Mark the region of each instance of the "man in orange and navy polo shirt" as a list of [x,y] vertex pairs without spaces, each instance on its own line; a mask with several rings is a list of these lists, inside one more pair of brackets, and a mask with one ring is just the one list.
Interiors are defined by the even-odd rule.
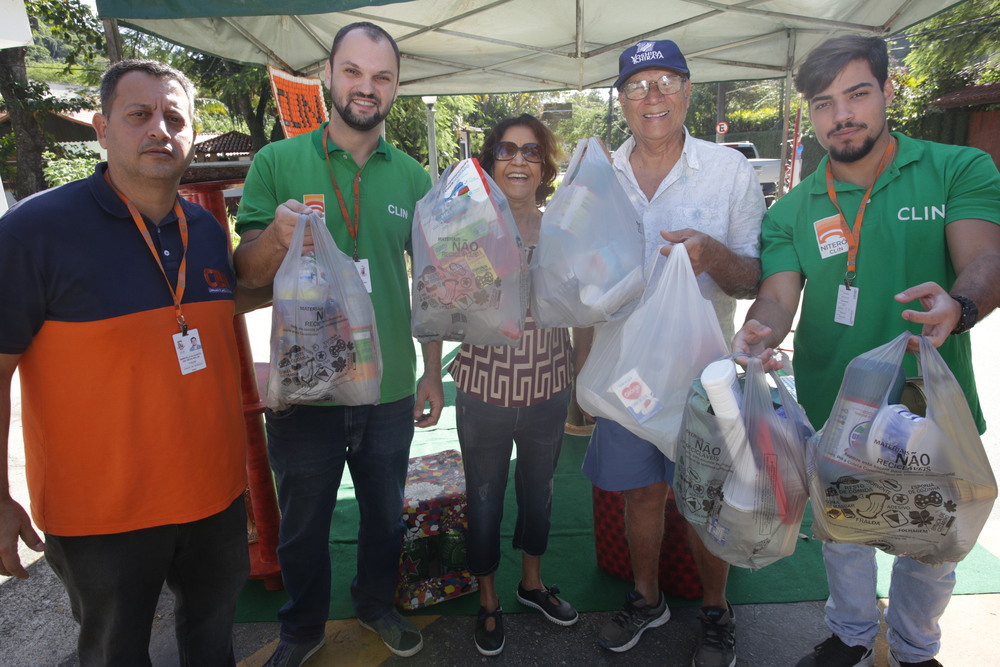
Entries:
[[[28,577],[17,555],[17,538],[35,550],[42,550],[69,593],[73,614],[81,625],[78,648],[81,665],[147,664],[151,624],[163,582],[174,591],[178,647],[181,664],[233,665],[231,632],[236,598],[248,574],[245,507],[245,443],[236,342],[232,326],[236,294],[225,231],[208,212],[177,197],[178,183],[192,156],[194,88],[182,73],[153,61],[123,61],[106,71],[101,86],[102,108],[93,125],[109,159],[89,177],[23,200],[0,219],[0,508],[0,575]],[[15,367],[20,371],[26,463],[32,516],[46,537],[43,545],[22,507],[10,497],[6,472],[10,385]]]

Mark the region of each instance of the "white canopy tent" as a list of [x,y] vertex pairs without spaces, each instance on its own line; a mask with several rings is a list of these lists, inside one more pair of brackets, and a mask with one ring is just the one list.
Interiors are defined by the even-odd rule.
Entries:
[[[402,58],[400,95],[435,95],[581,89],[611,86],[618,73],[617,57],[624,48],[642,39],[673,39],[687,58],[693,82],[706,82],[789,77],[808,51],[832,35],[850,33],[893,34],[956,4],[956,0],[288,0],[279,4],[269,0],[164,0],[153,4],[142,0],[97,0],[99,15],[190,48],[240,62],[269,64],[298,74],[314,76],[321,72],[335,33],[345,24],[365,20],[381,25],[398,43]],[[784,118],[790,117],[791,85],[785,85]],[[788,146],[782,144],[782,162]]]
[[33,42],[28,18],[23,0],[0,0],[0,49],[31,45]]
[[611,85],[617,73],[617,56],[623,49],[641,39],[669,38],[677,42],[687,57],[694,82],[773,78],[783,77],[811,49],[831,35],[850,32],[880,34],[895,33],[957,3],[953,0],[334,0],[241,0],[166,0],[155,3],[138,0],[96,0],[100,16],[197,50],[242,62],[271,64],[291,72],[312,76],[321,70],[336,30],[349,23],[367,19],[385,28],[397,41],[402,52],[401,95],[426,95],[579,89]]

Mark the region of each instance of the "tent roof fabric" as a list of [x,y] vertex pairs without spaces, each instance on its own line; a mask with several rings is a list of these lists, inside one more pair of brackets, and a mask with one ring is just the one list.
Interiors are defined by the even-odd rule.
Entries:
[[243,0],[239,3],[216,0],[166,0],[155,4],[136,0],[97,0],[99,15],[190,48],[240,62],[268,64],[309,77],[321,71],[336,31],[348,23],[368,20],[380,25],[396,39],[402,54],[401,95],[432,95],[578,89],[610,86],[616,77],[619,52],[643,39],[673,39],[686,55],[695,83],[784,77],[813,47],[834,34],[863,33],[883,35],[898,32],[957,3],[949,0],[602,0],[374,0],[290,0],[279,4],[268,0]]

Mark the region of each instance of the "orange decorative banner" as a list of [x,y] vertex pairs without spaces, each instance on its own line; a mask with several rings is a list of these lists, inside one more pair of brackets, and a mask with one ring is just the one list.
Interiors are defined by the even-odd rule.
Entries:
[[328,119],[327,105],[321,80],[317,78],[309,78],[296,76],[269,65],[268,70],[280,121],[286,138],[292,137],[315,129]]

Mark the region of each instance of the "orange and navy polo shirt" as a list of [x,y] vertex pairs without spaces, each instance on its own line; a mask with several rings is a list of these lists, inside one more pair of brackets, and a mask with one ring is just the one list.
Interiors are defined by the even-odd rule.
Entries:
[[[40,193],[16,204],[0,221],[0,354],[21,354],[19,365],[27,474],[32,516],[44,533],[66,536],[106,534],[199,520],[225,509],[245,489],[245,429],[243,423],[238,358],[233,327],[235,281],[224,228],[202,207],[182,201],[189,231],[183,313],[191,329],[197,329],[208,368],[182,376],[171,336],[179,332],[170,289],[125,205],[105,180],[103,162],[91,177]],[[175,285],[183,251],[177,218],[172,211],[159,225],[145,221],[171,284]]]

